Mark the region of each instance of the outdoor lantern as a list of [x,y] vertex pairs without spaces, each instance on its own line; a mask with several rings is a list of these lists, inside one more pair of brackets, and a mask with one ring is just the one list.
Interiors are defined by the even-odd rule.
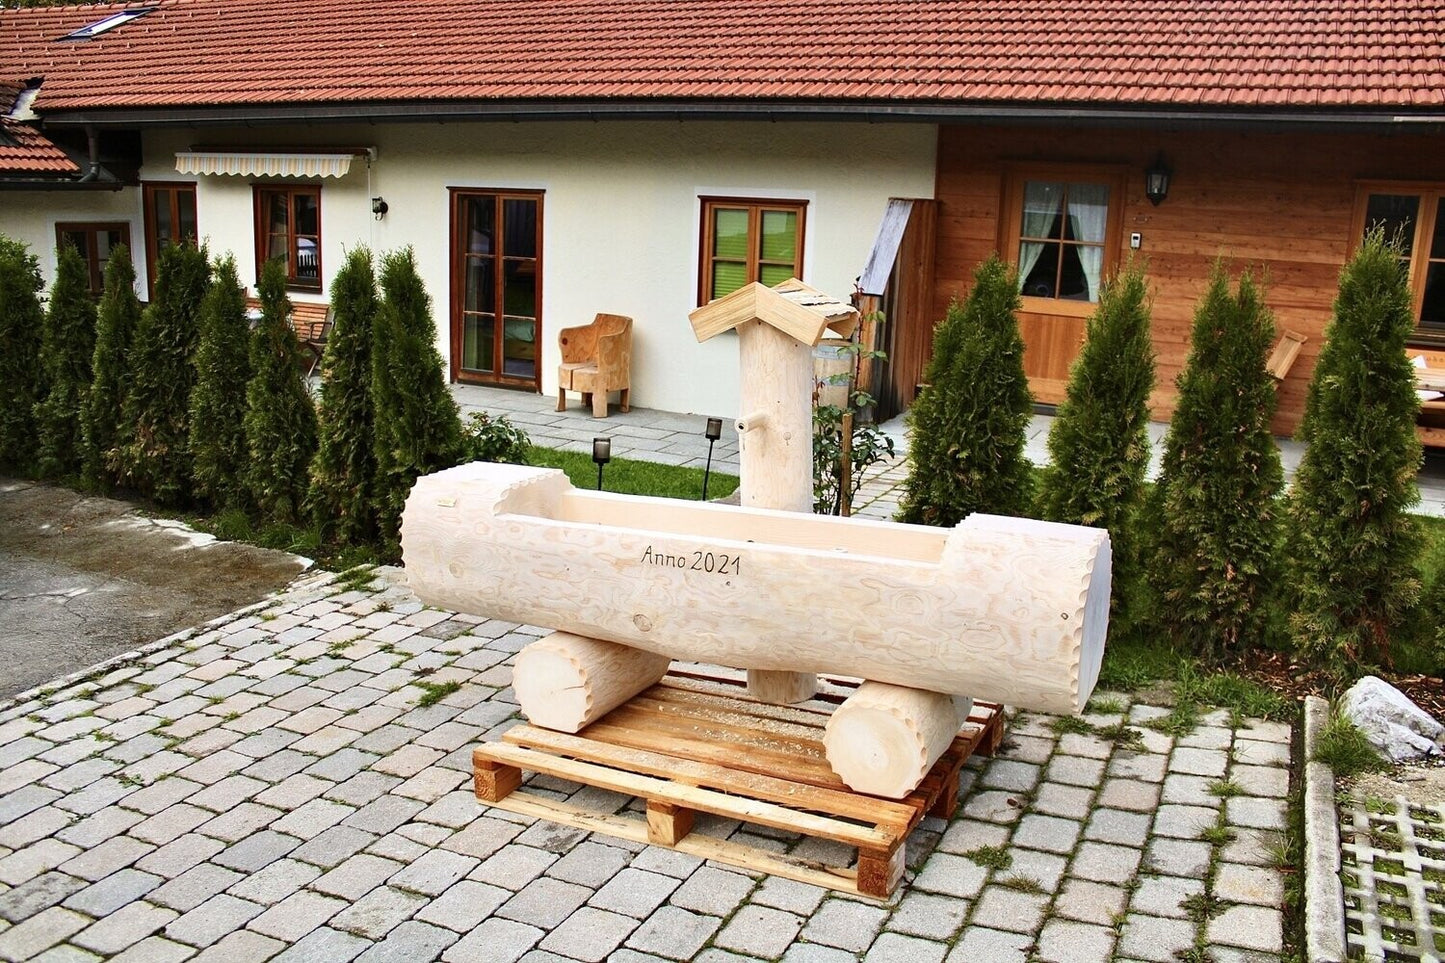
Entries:
[[609,437],[594,437],[592,457],[598,468],[597,490],[602,490],[603,474],[603,466],[611,460],[611,442]]
[[722,423],[720,418],[713,417],[707,419],[705,432],[705,436],[709,442],[709,450],[705,470],[704,480],[702,488],[702,500],[706,501],[710,474],[710,468],[714,444],[721,437]]
[[383,197],[378,196],[371,199],[371,208],[376,220],[381,221],[389,210],[389,206]]
[[1158,206],[1162,200],[1166,198],[1169,190],[1172,173],[1165,163],[1161,152],[1156,158],[1155,162],[1145,171],[1145,192],[1147,197],[1153,205]]

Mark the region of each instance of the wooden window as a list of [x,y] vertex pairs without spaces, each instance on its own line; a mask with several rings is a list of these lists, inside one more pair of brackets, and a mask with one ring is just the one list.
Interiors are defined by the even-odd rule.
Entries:
[[1402,269],[1407,275],[1412,297],[1412,305],[1417,324],[1416,339],[1429,342],[1445,343],[1445,217],[1441,216],[1441,202],[1445,197],[1445,185],[1378,182],[1362,184],[1357,197],[1353,238],[1357,244],[1368,231],[1377,227],[1383,229],[1387,240],[1398,244]]
[[153,297],[157,265],[161,251],[173,244],[182,242],[196,244],[198,237],[196,195],[196,185],[192,183],[145,183],[143,188],[145,216],[147,277],[149,294]]
[[721,198],[702,198],[702,225],[699,304],[724,296],[754,281],[771,286],[793,277],[801,279],[803,268],[803,247],[806,201]]
[[1042,313],[1087,314],[1098,300],[1102,282],[1114,268],[1119,246],[1120,214],[1124,192],[1122,173],[1103,168],[1041,167],[1016,169],[1006,178],[1001,221],[1001,248],[1018,268],[1020,289],[1027,309]]
[[321,283],[320,186],[256,186],[254,191],[256,226],[256,266],[258,280],[265,261],[279,258],[285,262],[288,285],[319,290]]
[[80,223],[56,223],[57,245],[72,244],[88,264],[90,289],[97,298],[103,291],[104,272],[112,251],[120,243],[130,247],[129,224],[123,222],[109,223],[84,222]]

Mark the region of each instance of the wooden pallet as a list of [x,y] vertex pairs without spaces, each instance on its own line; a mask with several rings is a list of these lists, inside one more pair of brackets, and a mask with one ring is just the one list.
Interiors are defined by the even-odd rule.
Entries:
[[[822,736],[832,703],[842,702],[852,687],[831,681],[817,700],[805,706],[770,706],[748,699],[743,681],[676,672],[573,736],[522,724],[473,752],[477,799],[498,808],[638,842],[647,842],[747,869],[880,899],[889,896],[902,876],[906,838],[925,816],[951,817],[957,805],[960,768],[972,754],[993,755],[1003,738],[1003,714],[998,704],[976,703],[966,725],[917,789],[903,800],[893,801],[852,792],[833,774],[824,757]],[[842,843],[857,851],[856,865],[836,867],[690,831],[697,812]],[[524,770],[639,798],[646,803],[645,813],[600,813],[522,789]]]

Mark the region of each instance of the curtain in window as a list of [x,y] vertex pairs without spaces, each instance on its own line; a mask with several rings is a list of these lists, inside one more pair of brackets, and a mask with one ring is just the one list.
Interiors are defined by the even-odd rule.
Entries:
[[1109,189],[1107,185],[1089,184],[1076,184],[1070,186],[1069,209],[1071,226],[1078,241],[1087,242],[1078,246],[1077,251],[1088,287],[1088,301],[1096,302],[1100,294],[1105,235],[1108,216]]
[[[1026,238],[1042,238],[1047,236],[1060,210],[1064,187],[1060,184],[1030,181],[1025,183],[1021,235]],[[1045,247],[1044,242],[1023,240],[1020,245],[1018,278],[1020,289],[1038,261]]]

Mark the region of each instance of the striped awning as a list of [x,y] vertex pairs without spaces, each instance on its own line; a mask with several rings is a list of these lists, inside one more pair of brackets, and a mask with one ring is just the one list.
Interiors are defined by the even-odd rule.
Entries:
[[176,153],[176,169],[179,173],[205,175],[239,175],[285,177],[342,177],[348,172],[355,155],[350,153],[301,153],[184,151]]

